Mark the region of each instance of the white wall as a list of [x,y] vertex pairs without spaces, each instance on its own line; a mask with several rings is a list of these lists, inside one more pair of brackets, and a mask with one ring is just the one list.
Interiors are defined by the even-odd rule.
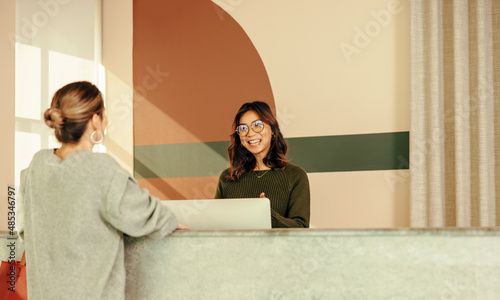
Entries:
[[46,126],[43,120],[43,113],[50,105],[51,99],[56,90],[70,82],[82,80],[91,81],[99,86],[98,63],[100,56],[100,30],[99,26],[100,14],[100,1],[73,1],[63,0],[41,1],[30,1],[17,1],[16,26],[16,67],[15,86],[16,90],[15,167],[15,180],[18,185],[20,171],[28,166],[34,153],[43,148],[58,147],[58,143],[53,136],[53,131]]

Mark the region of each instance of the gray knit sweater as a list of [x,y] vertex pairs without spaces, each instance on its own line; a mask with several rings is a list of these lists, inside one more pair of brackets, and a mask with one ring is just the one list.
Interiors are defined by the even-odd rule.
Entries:
[[109,155],[81,150],[76,150],[62,160],[50,149],[36,153],[29,167],[22,171],[20,191],[18,202],[18,231],[25,244],[27,267],[28,295],[29,300],[48,299],[124,299],[125,283],[124,250],[123,235],[138,236],[149,235],[154,238],[164,237],[176,229],[178,221],[169,209],[145,190],[140,188],[135,180]]

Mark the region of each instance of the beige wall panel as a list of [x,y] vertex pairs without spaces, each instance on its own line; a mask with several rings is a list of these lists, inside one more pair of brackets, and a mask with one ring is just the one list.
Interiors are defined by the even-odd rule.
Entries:
[[0,12],[0,54],[0,67],[2,71],[0,73],[0,88],[2,92],[2,98],[0,102],[0,111],[2,112],[0,138],[1,142],[0,151],[0,184],[2,199],[0,203],[0,230],[7,230],[7,204],[8,186],[14,186],[15,182],[14,177],[15,126],[15,48],[13,42],[9,39],[14,39],[15,29],[15,19],[16,13],[15,4],[16,0],[3,0]]
[[105,96],[109,123],[105,144],[107,148],[107,152],[115,158],[124,167],[131,173],[133,173],[133,76],[133,62],[132,58],[133,36],[133,5],[132,0],[103,0],[103,38],[102,47],[103,53],[102,58],[106,81],[105,86]]
[[409,227],[409,170],[389,170],[383,171],[344,172],[326,173],[309,173],[311,192],[311,227],[318,228],[378,228]]
[[409,0],[358,0],[354,1],[328,0],[298,1],[280,0],[270,1],[266,0],[236,1],[213,0],[229,13],[243,28],[253,42],[263,61],[268,73],[273,91],[279,120],[287,137],[295,137],[403,131],[409,131]]

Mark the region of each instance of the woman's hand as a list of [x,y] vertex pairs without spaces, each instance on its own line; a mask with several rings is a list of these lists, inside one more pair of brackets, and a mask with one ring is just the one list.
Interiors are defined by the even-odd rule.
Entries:
[[190,227],[179,222],[178,225],[177,230],[186,230],[190,229]]
[[265,194],[266,193],[262,192],[259,197],[261,198],[265,198]]

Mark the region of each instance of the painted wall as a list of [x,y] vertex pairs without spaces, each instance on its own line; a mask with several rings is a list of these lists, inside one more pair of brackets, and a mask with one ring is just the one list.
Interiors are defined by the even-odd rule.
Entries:
[[[159,118],[167,120],[169,142],[160,141],[158,145],[174,147],[159,154],[185,153],[202,158],[186,165],[182,157],[164,157],[157,162],[168,161],[171,169],[183,170],[185,174],[174,173],[166,176],[139,179],[140,183],[162,199],[211,198],[215,189],[216,176],[227,163],[225,153],[228,130],[236,109],[244,101],[259,99],[272,104],[285,134],[293,146],[290,153],[294,161],[308,168],[312,194],[312,227],[391,227],[408,225],[408,173],[405,152],[394,145],[404,143],[404,133],[409,130],[409,45],[408,36],[409,10],[407,2],[357,0],[354,5],[339,1],[314,1],[303,8],[298,1],[215,1],[208,6],[215,27],[224,28],[231,37],[237,36],[247,46],[235,48],[235,39],[206,37],[205,42],[213,48],[211,55],[198,57],[194,65],[192,56],[185,59],[192,64],[180,65],[179,71],[172,72],[170,65],[156,69],[156,64],[142,67],[143,77],[132,83],[132,1],[105,0],[103,4],[102,59],[106,85],[101,87],[105,93],[111,122],[106,143],[107,151],[132,172],[134,149],[132,127],[132,86],[136,87],[136,101],[148,93],[145,109],[152,95],[148,87],[166,85],[175,86],[180,75],[189,77],[192,83],[187,89],[201,89],[187,94],[181,89],[175,92],[186,104],[175,110],[167,106],[168,113]],[[318,168],[317,160],[307,158],[307,151],[298,151],[324,137],[331,145],[345,137],[373,137],[374,133],[403,133],[392,143],[386,143],[378,152],[391,151],[389,162],[368,170],[362,158],[363,153],[349,159],[349,147],[339,147],[329,160],[330,166]],[[2,140],[6,142],[2,150],[1,176],[4,187],[19,180],[13,173],[16,159],[16,170],[24,168],[35,149],[54,145],[40,119],[18,116],[15,121],[22,134],[33,130],[44,137],[31,150],[19,152],[14,160],[13,136],[14,116],[14,112],[2,118]],[[14,51],[8,39],[2,39],[2,84],[6,99],[14,99]],[[82,54],[81,49],[64,50],[64,41],[45,52],[55,61],[63,59],[62,53],[67,52],[70,65],[53,64],[53,74],[60,73],[75,63],[86,69],[84,60],[94,55]],[[58,12],[40,29],[39,37],[29,42],[36,47],[48,46],[40,41],[58,41],[45,36],[52,28],[66,27],[66,14],[79,8],[66,8],[67,1],[61,1]],[[49,103],[49,95],[61,79],[45,76],[37,93],[40,102],[31,104],[20,101],[15,106],[32,108],[19,113],[28,115],[38,106],[37,114]],[[15,0],[2,3],[2,37],[15,32]],[[247,62],[240,53],[253,53],[255,64],[242,65],[220,78],[214,75],[221,65]],[[23,66],[18,65],[17,82],[33,85],[33,77],[24,77]],[[33,8],[18,16],[18,23],[23,16],[45,11],[34,2]],[[186,94],[201,95],[202,105],[194,105],[191,99],[184,98]],[[151,35],[162,38],[161,26],[150,24]],[[32,145],[17,134],[17,150]],[[14,102],[1,101],[2,111],[14,111]],[[203,61],[210,63],[203,74],[195,72]],[[338,161],[348,161],[347,167],[357,171],[343,171]],[[154,125],[149,137],[162,136]],[[188,10],[175,16],[179,20],[192,13]],[[41,76],[42,72],[27,68],[27,73]],[[33,47],[16,50],[26,56]],[[327,151],[313,153],[312,157],[329,155]],[[89,13],[92,19],[86,28],[95,26],[93,12]],[[6,203],[1,203],[0,211],[3,216],[6,211]],[[193,114],[183,114],[186,108],[197,112],[192,119]],[[135,9],[148,1],[135,1]],[[48,73],[47,63],[38,66]],[[181,45],[179,53],[190,54]],[[69,37],[64,32],[58,37],[62,40]],[[96,69],[89,71],[91,81]],[[243,76],[239,84],[234,77]],[[212,82],[222,83],[216,89]],[[135,134],[138,141],[145,136]],[[136,119],[149,119],[136,115]]]
[[[310,1],[305,8],[301,1],[235,1],[214,0],[234,18],[245,30],[259,51],[270,77],[280,122],[285,125],[284,132],[286,137],[330,136],[360,134],[405,132],[409,130],[409,1],[378,0],[374,1]],[[319,172],[309,173],[312,193],[312,225],[319,227],[392,227],[409,226],[409,170],[387,170],[382,166],[379,170],[369,169],[353,172]],[[391,169],[409,168],[405,151],[397,150],[392,153],[396,167]],[[364,155],[353,158],[359,161]]]
[[0,70],[0,90],[2,90],[2,98],[0,101],[0,110],[2,113],[2,118],[0,118],[0,127],[1,125],[0,136],[1,143],[0,150],[0,193],[2,201],[0,201],[0,230],[7,230],[8,226],[7,222],[8,192],[8,186],[14,187],[15,183],[14,176],[14,170],[15,166],[14,162],[15,120],[15,43],[15,19],[16,13],[15,0],[6,0],[2,2],[0,13],[0,54]]
[[267,101],[274,108],[290,147],[289,159],[308,170],[311,187],[311,227],[400,227],[409,225],[409,203],[408,139],[409,123],[409,1],[366,0],[353,2],[317,0],[305,3],[301,1],[179,1],[140,0],[134,2],[134,141],[135,174],[141,184],[162,199],[213,198],[217,175],[227,166],[226,151],[231,122],[239,106],[244,102],[256,100]]

